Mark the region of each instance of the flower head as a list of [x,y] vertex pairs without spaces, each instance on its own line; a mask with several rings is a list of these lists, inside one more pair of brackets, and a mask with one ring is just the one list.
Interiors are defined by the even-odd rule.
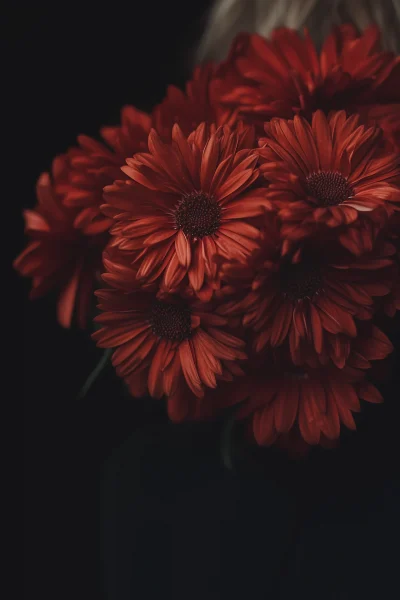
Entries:
[[63,202],[63,195],[58,192],[64,185],[69,171],[67,156],[59,156],[53,161],[52,174],[44,173],[40,176],[36,188],[38,203],[34,210],[24,210],[26,232],[29,239],[28,245],[14,262],[14,266],[20,274],[32,278],[31,298],[38,298],[53,289],[59,290],[57,310],[59,323],[65,327],[70,327],[74,310],[76,310],[79,326],[85,326],[92,299],[94,283],[101,270],[101,254],[108,238],[107,234],[86,234],[74,226],[79,213],[78,209],[65,206]]
[[[379,143],[380,130],[359,125],[356,116],[346,118],[345,111],[333,112],[327,118],[321,110],[313,114],[311,126],[304,118],[296,116],[293,120],[273,119],[265,125],[266,137],[260,140],[261,170],[269,183],[267,197],[283,222],[282,235],[287,241],[286,248],[310,236],[319,236],[323,239],[334,236],[348,249],[355,254],[360,254],[368,247],[372,246],[373,237],[386,223],[393,210],[400,210],[400,160],[397,155],[383,151]],[[357,229],[351,227],[357,220],[362,225]]]
[[168,87],[166,96],[160,104],[155,107],[152,114],[153,126],[164,141],[170,140],[173,126],[176,122],[186,137],[203,122],[209,124],[215,123],[219,126],[235,122],[235,111],[223,105],[218,102],[214,91],[216,67],[210,63],[195,67],[191,78],[186,84],[184,91],[172,85]]
[[251,128],[239,127],[233,131],[226,126],[217,129],[202,124],[186,138],[177,124],[173,127],[171,143],[164,143],[153,129],[149,136],[149,154],[136,154],[123,169],[130,179],[126,181],[118,181],[104,189],[106,203],[102,208],[105,215],[114,218],[116,222],[111,232],[115,237],[112,243],[124,250],[137,251],[136,262],[138,279],[143,282],[160,282],[164,289],[173,291],[182,284],[191,286],[195,293],[206,299],[210,297],[213,289],[219,285],[215,256],[243,258],[256,248],[260,234],[253,221],[261,214],[266,203],[263,189],[256,185],[259,173],[257,168],[258,154],[254,146],[254,134]]
[[241,33],[234,42],[228,60],[219,68],[219,98],[225,104],[239,109],[239,114],[246,122],[253,123],[261,133],[264,122],[273,117],[291,118],[298,113],[308,118],[314,110],[321,109],[325,111],[345,109],[357,113],[360,107],[367,106],[373,110],[376,105],[389,105],[389,110],[400,111],[400,61],[392,53],[379,50],[379,29],[375,26],[366,29],[360,36],[352,25],[345,24],[334,29],[324,43],[319,54],[306,30],[304,38],[294,30],[283,28],[275,30],[269,40],[255,34]]
[[206,388],[216,388],[218,378],[223,377],[226,363],[245,359],[244,342],[230,332],[227,319],[216,314],[216,305],[202,303],[192,298],[185,298],[174,294],[158,293],[154,286],[140,287],[128,256],[125,252],[114,249],[109,260],[106,253],[104,262],[107,271],[103,276],[110,288],[97,291],[101,313],[95,320],[102,326],[93,336],[100,347],[115,348],[112,360],[118,375],[124,378],[133,396],[142,396],[148,391],[154,397],[159,398],[165,394],[169,396],[177,392],[180,386],[185,386],[197,397],[202,397]]
[[233,261],[222,266],[222,278],[235,293],[233,299],[226,298],[226,303],[218,310],[222,315],[243,314],[243,324],[255,332],[255,349],[258,353],[265,347],[278,347],[288,342],[292,361],[297,365],[308,364],[314,366],[332,361],[339,367],[343,367],[348,355],[348,338],[355,338],[357,334],[355,318],[369,320],[376,309],[374,299],[388,295],[394,285],[393,270],[393,255],[395,250],[392,244],[383,243],[377,244],[373,251],[356,259],[348,252],[335,245],[309,245],[292,255],[282,257],[282,238],[276,221],[266,216],[261,247],[245,264]]
[[357,427],[352,413],[360,411],[360,399],[372,403],[384,402],[379,390],[366,377],[372,361],[385,359],[393,349],[389,340],[377,327],[367,325],[352,343],[346,366],[340,369],[332,365],[317,368],[295,367],[284,349],[259,355],[256,365],[248,375],[237,380],[232,391],[234,401],[241,403],[236,418],[251,419],[254,438],[261,445],[269,445],[275,442],[281,437],[297,430],[306,443],[313,445],[320,444],[324,439],[333,440],[339,438],[341,423],[351,430]]
[[111,221],[102,214],[100,209],[103,199],[103,187],[112,184],[114,180],[125,178],[121,168],[127,157],[131,157],[134,153],[147,150],[147,139],[151,124],[151,117],[131,106],[125,106],[121,112],[121,125],[113,127],[103,127],[100,133],[105,143],[101,143],[85,135],[78,136],[78,146],[70,149],[66,155],[67,165],[66,176],[62,183],[58,184],[57,191],[64,196],[64,202],[67,206],[79,208],[75,223],[75,227],[82,229],[84,233],[91,234],[103,232],[109,229]]

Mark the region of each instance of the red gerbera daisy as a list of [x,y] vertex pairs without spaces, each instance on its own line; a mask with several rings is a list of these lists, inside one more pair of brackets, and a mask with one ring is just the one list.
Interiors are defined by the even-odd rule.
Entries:
[[371,108],[376,104],[396,105],[400,110],[400,59],[389,52],[380,51],[379,42],[380,33],[376,26],[372,26],[359,35],[352,25],[346,24],[336,28],[326,40],[319,55],[306,30],[303,38],[296,31],[284,28],[276,29],[269,40],[254,34],[240,34],[234,41],[229,58],[220,68],[218,87],[220,99],[231,107],[239,108],[241,116],[258,127],[261,133],[264,121],[276,116],[289,118],[296,114],[301,114],[307,117],[318,108],[325,111],[343,109],[357,113],[360,106],[367,105]]
[[[266,137],[260,140],[261,169],[269,183],[267,197],[278,211],[283,224],[282,235],[287,241],[285,248],[311,235],[319,234],[324,240],[330,229],[336,228],[335,234],[342,244],[355,254],[360,254],[373,243],[369,237],[385,223],[387,215],[392,213],[394,208],[400,210],[400,160],[398,156],[381,150],[379,142],[380,129],[360,127],[356,115],[346,119],[345,111],[333,112],[327,118],[321,110],[313,114],[311,126],[304,118],[296,116],[293,120],[273,119],[265,125]],[[363,238],[360,244],[350,225],[358,220],[370,225],[359,229],[357,233]]]
[[177,122],[186,137],[203,122],[210,124],[224,125],[235,121],[235,112],[217,102],[213,89],[213,85],[216,68],[212,63],[195,67],[191,80],[186,83],[185,92],[172,85],[168,87],[165,99],[154,110],[152,115],[154,127],[160,136],[166,141],[171,139],[172,126]]
[[342,341],[340,334],[354,338],[357,333],[354,317],[368,319],[372,316],[374,308],[374,297],[380,297],[389,293],[393,286],[393,254],[395,250],[391,244],[379,243],[373,251],[355,260],[346,250],[327,245],[323,247],[309,245],[291,257],[281,257],[282,239],[273,219],[265,218],[263,246],[245,263],[233,262],[222,265],[223,280],[229,284],[229,290],[236,290],[238,297],[226,302],[219,310],[222,315],[243,314],[243,324],[256,331],[255,349],[258,353],[266,346],[277,347],[289,341],[292,361],[297,364],[333,361],[337,365],[343,366],[348,353],[347,337]]
[[226,127],[217,129],[201,124],[188,138],[184,137],[178,125],[173,126],[172,143],[164,144],[154,130],[149,135],[149,154],[138,154],[132,159],[127,159],[127,166],[122,169],[130,178],[130,182],[118,181],[104,189],[106,204],[101,208],[107,216],[115,218],[116,224],[110,232],[116,236],[112,243],[125,250],[138,250],[136,261],[137,277],[144,282],[154,282],[160,278],[163,287],[171,292],[187,277],[194,291],[208,299],[217,283],[217,266],[214,259],[218,256],[242,258],[258,246],[259,231],[250,221],[262,212],[265,203],[264,190],[255,188],[258,177],[257,161],[259,153],[254,148],[254,134],[252,129],[239,127],[235,132]]
[[63,182],[59,184],[56,191],[64,195],[64,203],[68,206],[81,208],[76,217],[75,227],[82,229],[85,234],[92,234],[107,231],[112,221],[106,218],[100,211],[102,200],[103,187],[110,184],[115,180],[125,178],[120,167],[125,164],[125,159],[137,152],[146,150],[148,134],[151,127],[151,117],[131,106],[125,106],[121,112],[121,125],[114,127],[103,127],[100,133],[106,144],[97,141],[85,135],[78,136],[78,147],[71,148],[67,154],[69,168],[67,176]]
[[74,308],[76,308],[79,326],[84,328],[90,307],[95,277],[99,274],[101,266],[101,253],[108,237],[106,234],[98,235],[86,235],[74,227],[74,223],[80,211],[63,205],[63,195],[57,192],[58,188],[63,186],[68,174],[68,159],[64,155],[53,160],[52,178],[49,173],[42,174],[37,183],[37,194],[38,204],[34,210],[25,210],[24,215],[27,234],[30,240],[26,248],[13,263],[20,274],[33,278],[31,298],[38,298],[52,289],[60,289],[57,312],[60,324],[65,327],[70,327]]
[[102,312],[95,320],[102,328],[92,335],[100,347],[115,348],[112,360],[118,375],[124,378],[133,396],[142,396],[148,391],[154,397],[159,398],[165,394],[169,397],[184,382],[197,398],[203,396],[206,387],[215,388],[219,377],[224,376],[225,362],[243,360],[246,356],[243,351],[244,341],[231,334],[227,325],[227,319],[216,314],[214,304],[205,304],[170,294],[157,294],[155,289],[138,288],[135,272],[130,264],[126,253],[120,252],[120,262],[115,250],[111,260],[105,259],[105,268],[111,272],[103,277],[113,288],[96,291],[100,300],[99,308]]
[[233,401],[242,403],[237,414],[237,418],[251,418],[255,440],[261,445],[271,445],[281,436],[298,429],[305,442],[312,445],[321,443],[321,437],[332,441],[339,437],[341,423],[353,430],[356,426],[352,413],[360,411],[360,399],[373,403],[379,403],[383,401],[381,394],[367,378],[366,373],[371,366],[371,361],[384,359],[394,349],[388,338],[375,326],[368,326],[351,344],[351,350],[345,367],[341,369],[331,366],[317,369],[293,367],[285,351],[264,354],[258,358],[257,369],[253,369],[250,374],[237,380],[232,391]]

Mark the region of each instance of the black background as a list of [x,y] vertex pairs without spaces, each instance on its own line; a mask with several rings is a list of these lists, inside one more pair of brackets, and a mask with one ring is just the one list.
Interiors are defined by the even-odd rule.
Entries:
[[[30,303],[27,299],[29,282],[14,278],[12,283],[18,324],[23,310],[23,374],[25,470],[24,512],[25,598],[130,598],[219,599],[230,598],[388,598],[397,596],[399,478],[395,454],[398,444],[398,375],[383,388],[386,402],[381,406],[366,406],[358,418],[358,434],[344,434],[340,448],[334,451],[317,450],[305,461],[293,461],[273,450],[240,449],[234,474],[223,468],[219,450],[220,424],[169,426],[161,405],[149,400],[137,401],[124,396],[111,370],[106,371],[84,400],[76,400],[77,392],[100,355],[84,332],[62,330],[56,323],[54,297]],[[188,73],[192,52],[204,25],[207,2],[170,3],[96,3],[93,8],[55,3],[48,6],[20,4],[7,15],[4,31],[5,55],[12,72],[10,91],[16,113],[14,126],[18,133],[18,193],[13,195],[15,218],[11,245],[14,258],[24,245],[21,208],[33,206],[36,176],[49,168],[53,156],[71,146],[79,132],[94,136],[101,125],[117,123],[121,105],[132,103],[146,111],[162,99],[167,83],[182,84]]]

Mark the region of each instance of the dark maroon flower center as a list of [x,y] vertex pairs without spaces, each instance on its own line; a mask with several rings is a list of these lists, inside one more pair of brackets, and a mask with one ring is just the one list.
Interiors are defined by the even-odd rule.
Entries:
[[284,373],[285,378],[289,378],[293,380],[301,380],[308,379],[309,375],[308,374],[303,368],[292,365],[290,368],[285,370]]
[[214,198],[202,192],[193,192],[190,194],[183,196],[178,206],[175,211],[175,220],[177,228],[181,229],[188,238],[202,238],[214,234],[219,228],[221,221],[221,208]]
[[349,198],[353,196],[353,191],[347,180],[342,174],[338,172],[321,171],[313,173],[307,177],[307,193],[317,199],[319,205],[323,207],[333,206],[340,204]]
[[191,312],[188,306],[182,303],[170,303],[156,300],[151,309],[150,322],[153,334],[158,337],[172,341],[180,342],[191,337],[192,330],[191,323]]
[[319,267],[313,264],[307,263],[296,264],[288,263],[283,265],[280,276],[282,293],[288,298],[292,300],[312,299],[317,293],[321,291],[323,283],[323,279],[321,271]]

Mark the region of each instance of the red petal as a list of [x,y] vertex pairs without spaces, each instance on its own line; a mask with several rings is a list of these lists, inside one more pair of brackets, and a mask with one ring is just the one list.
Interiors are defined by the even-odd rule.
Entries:
[[79,280],[82,268],[82,265],[78,265],[75,270],[75,271],[60,294],[57,305],[57,314],[59,323],[65,328],[69,328],[71,325],[72,316],[75,303]]
[[313,116],[312,123],[313,132],[317,147],[320,161],[320,166],[321,170],[328,171],[332,169],[332,146],[331,131],[326,117],[322,111],[318,110]]
[[185,377],[187,383],[189,387],[193,392],[197,396],[202,397],[204,394],[195,361],[194,354],[192,347],[189,340],[184,340],[179,347],[179,354],[183,373]]
[[184,268],[188,269],[190,265],[191,259],[191,249],[189,241],[181,229],[175,237],[175,247],[178,259],[180,263]]

